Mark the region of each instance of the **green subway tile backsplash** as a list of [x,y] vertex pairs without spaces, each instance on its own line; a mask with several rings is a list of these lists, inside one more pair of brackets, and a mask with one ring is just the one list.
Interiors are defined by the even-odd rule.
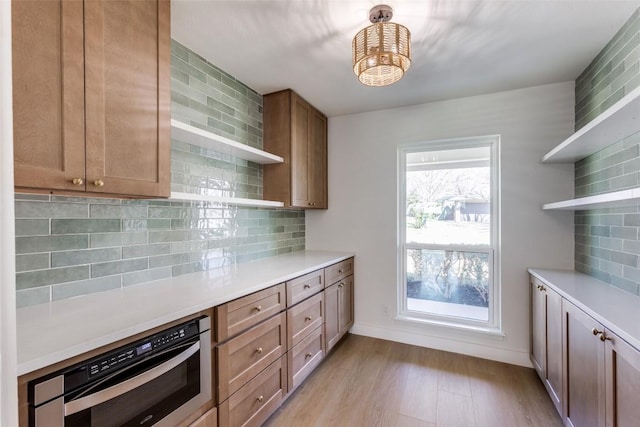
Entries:
[[[590,275],[634,294],[640,294],[640,206],[575,212],[575,269]],[[631,91],[640,86],[640,9],[638,9],[578,78],[576,82],[576,130],[581,128]],[[609,147],[575,163],[575,196],[580,197],[637,187],[640,185],[640,132],[618,141],[611,141]]]
[[623,26],[576,80],[576,130],[581,128],[624,96],[640,85],[640,67],[638,63],[640,59],[640,9],[638,9]]
[[89,264],[120,259],[122,252],[121,248],[106,248],[102,249],[97,249],[51,252],[51,266],[56,267],[71,266],[76,265]]
[[[25,306],[132,285],[305,249],[305,212],[232,206],[213,203],[158,200],[128,200],[21,194],[16,194],[17,304]],[[171,80],[172,118],[258,148],[262,148],[262,99],[260,95],[177,42],[172,41],[172,73]],[[172,141],[172,191],[258,199],[262,199],[262,165],[178,141]]]

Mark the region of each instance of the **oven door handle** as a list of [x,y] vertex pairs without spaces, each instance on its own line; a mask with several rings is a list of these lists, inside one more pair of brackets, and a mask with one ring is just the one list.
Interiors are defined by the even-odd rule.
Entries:
[[118,396],[122,395],[155,379],[173,369],[188,359],[200,350],[200,342],[196,342],[181,353],[161,364],[141,374],[93,394],[69,402],[64,405],[65,411],[65,417],[100,404]]

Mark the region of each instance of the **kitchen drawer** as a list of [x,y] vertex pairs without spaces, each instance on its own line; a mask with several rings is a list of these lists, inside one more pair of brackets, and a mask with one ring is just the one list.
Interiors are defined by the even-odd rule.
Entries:
[[283,312],[216,347],[216,352],[218,368],[217,372],[218,384],[218,403],[222,402],[286,352],[286,314]]
[[282,356],[279,360],[273,363],[219,406],[219,425],[232,427],[245,426],[259,426],[274,412],[279,408],[287,393],[287,356]]
[[214,407],[195,421],[188,427],[217,427],[217,408]]
[[288,349],[292,348],[299,343],[312,331],[323,324],[324,291],[294,306],[287,309],[287,337]]
[[324,270],[319,270],[286,282],[287,292],[287,306],[291,306],[321,291],[324,287]]
[[307,376],[311,374],[324,358],[324,344],[323,327],[321,326],[313,331],[297,345],[287,353],[288,363],[288,391],[291,392],[301,384],[305,380]]
[[325,282],[326,288],[339,280],[344,278],[352,274],[354,270],[354,258],[350,258],[330,266],[324,269],[325,273]]
[[221,342],[245,330],[278,313],[285,309],[285,284],[280,284],[275,286],[262,290],[222,305],[215,307],[216,325],[216,341]]

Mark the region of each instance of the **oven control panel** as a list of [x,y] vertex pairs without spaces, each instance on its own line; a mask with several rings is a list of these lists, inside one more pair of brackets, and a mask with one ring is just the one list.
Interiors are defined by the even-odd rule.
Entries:
[[[164,348],[174,343],[184,339],[187,335],[187,327],[180,327],[179,329],[167,331],[159,335],[154,336],[147,340],[119,350],[115,353],[111,353],[109,356],[93,361],[87,366],[89,378],[109,370],[112,370],[126,364],[133,359],[141,357],[150,352]],[[193,336],[193,334],[188,335]]]

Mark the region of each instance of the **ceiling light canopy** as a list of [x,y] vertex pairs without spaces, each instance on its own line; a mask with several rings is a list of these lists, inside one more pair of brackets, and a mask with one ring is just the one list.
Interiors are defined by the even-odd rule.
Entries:
[[372,8],[369,13],[369,18],[372,24],[358,32],[353,40],[352,51],[353,69],[361,83],[370,86],[384,86],[392,84],[401,79],[410,66],[411,60],[410,31],[401,24],[389,22],[393,15],[393,9],[387,5],[379,5]]

